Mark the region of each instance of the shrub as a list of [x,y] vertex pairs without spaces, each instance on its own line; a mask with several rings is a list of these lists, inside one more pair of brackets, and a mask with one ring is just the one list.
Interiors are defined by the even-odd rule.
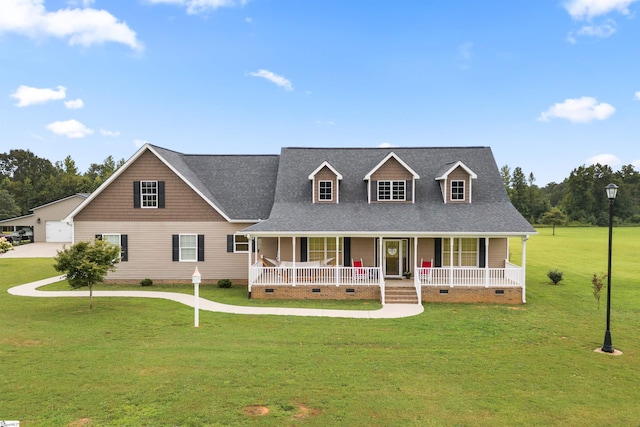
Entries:
[[232,284],[231,280],[227,279],[221,279],[217,282],[217,286],[220,288],[229,288],[233,285]]
[[547,274],[547,275],[554,285],[556,285],[561,281],[563,280],[563,274],[561,271],[555,270],[550,270]]
[[140,284],[144,287],[148,286],[152,286],[153,282],[152,279],[148,278],[144,278],[146,279],[141,280]]
[[6,237],[0,237],[0,253],[5,253],[9,251],[14,249],[12,243],[7,240]]

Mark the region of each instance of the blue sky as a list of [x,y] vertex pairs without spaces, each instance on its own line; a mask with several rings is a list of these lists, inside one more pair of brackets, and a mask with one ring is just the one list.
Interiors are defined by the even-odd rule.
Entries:
[[0,153],[20,147],[55,162],[71,155],[81,172],[110,156],[128,159],[145,141],[184,153],[202,154],[233,153],[278,154],[281,147],[491,146],[499,166],[521,167],[526,174],[533,173],[539,186],[566,178],[574,168],[598,161],[616,169],[631,163],[640,171],[640,25],[640,0],[569,0],[565,1],[479,0],[116,0],[0,0]]

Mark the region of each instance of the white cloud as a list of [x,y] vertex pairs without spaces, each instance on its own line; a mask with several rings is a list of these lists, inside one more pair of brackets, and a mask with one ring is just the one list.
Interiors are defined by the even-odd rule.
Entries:
[[634,99],[639,100],[640,100],[640,91],[636,91],[638,92],[635,92],[634,97]]
[[224,7],[229,7],[244,6],[247,2],[247,0],[148,0],[149,3],[156,4],[171,4],[186,7],[188,14],[195,14],[202,13]]
[[577,31],[577,35],[582,36],[589,36],[593,37],[606,38],[612,35],[616,32],[615,23],[610,20],[606,24],[598,25],[590,25],[584,26]]
[[250,76],[263,78],[283,88],[287,91],[293,91],[293,87],[290,81],[285,78],[270,71],[263,69],[261,69],[256,72],[249,73]]
[[149,141],[140,139],[135,139],[133,142],[135,147],[139,148],[148,143],[150,143]]
[[640,159],[636,160],[635,160],[631,162],[631,163],[634,167],[636,170],[640,169]]
[[[142,50],[142,44],[137,40],[135,32],[128,27],[126,23],[122,22],[105,10],[101,10],[90,8],[71,8],[61,9],[52,12],[45,9],[44,0],[1,0],[0,5],[0,32],[11,32],[32,37],[55,37],[67,39],[70,45],[88,46],[108,42],[113,42],[125,44],[135,50]],[[89,5],[92,3],[86,1],[82,4]]]
[[94,133],[94,131],[88,128],[80,122],[74,119],[70,120],[64,121],[57,121],[50,124],[46,126],[47,129],[55,134],[65,136],[72,139],[77,138],[83,138]]
[[621,161],[616,155],[603,153],[592,157],[587,160],[587,164],[592,165],[597,163],[603,165],[607,165],[613,168],[623,165]]
[[596,99],[592,97],[582,97],[574,99],[567,99],[561,103],[556,103],[538,117],[538,120],[547,122],[552,118],[559,118],[566,119],[572,122],[576,122],[585,123],[594,120],[604,120],[611,116],[615,112],[615,108],[611,105],[607,103],[598,103]]
[[116,137],[120,135],[120,132],[118,131],[113,131],[102,129],[100,129],[100,133],[104,136]]
[[66,96],[66,88],[62,86],[57,86],[56,90],[47,88],[38,88],[22,85],[18,87],[15,93],[11,94],[10,96],[18,100],[17,106],[22,107],[37,104],[45,103],[50,101],[64,99]]
[[378,148],[390,148],[397,147],[397,146],[392,144],[388,142],[384,142],[380,144],[379,143]]
[[564,6],[570,15],[575,20],[589,20],[595,17],[605,15],[611,12],[616,11],[624,15],[628,15],[630,12],[628,7],[639,0],[570,0],[565,2]]
[[64,103],[67,109],[80,109],[84,107],[84,104],[82,99],[78,98],[78,99],[66,101]]

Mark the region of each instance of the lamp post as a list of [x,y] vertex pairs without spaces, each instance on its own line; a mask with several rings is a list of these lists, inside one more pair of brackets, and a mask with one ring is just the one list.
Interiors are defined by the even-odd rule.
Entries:
[[199,285],[201,281],[201,275],[199,271],[197,265],[192,276],[192,282],[194,285],[194,299],[195,297],[194,306],[194,327],[199,327]]
[[603,352],[610,353],[614,353],[614,348],[612,344],[610,329],[610,313],[611,291],[611,269],[612,245],[613,208],[614,201],[617,194],[618,186],[610,182],[605,188],[608,200],[609,200],[609,224],[608,247],[608,263],[607,286],[607,302],[606,325],[606,330],[604,339],[604,343],[601,349]]

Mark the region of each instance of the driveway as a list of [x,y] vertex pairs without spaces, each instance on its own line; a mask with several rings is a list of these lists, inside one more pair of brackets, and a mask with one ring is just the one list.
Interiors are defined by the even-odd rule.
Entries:
[[38,242],[34,243],[27,243],[16,246],[14,246],[14,250],[11,250],[3,254],[0,254],[0,259],[7,258],[52,258],[57,255],[57,251],[62,250],[64,245],[70,246],[72,243],[45,243]]

